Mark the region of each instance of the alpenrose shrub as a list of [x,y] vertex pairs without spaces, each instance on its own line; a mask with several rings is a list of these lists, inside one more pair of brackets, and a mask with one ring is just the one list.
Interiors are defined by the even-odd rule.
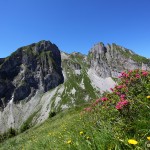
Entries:
[[[150,119],[150,72],[148,71],[136,69],[137,70],[131,70],[122,72],[119,77],[119,83],[113,88],[111,88],[112,93],[108,92],[104,93],[102,97],[93,102],[89,107],[84,109],[86,111],[84,112],[92,113],[91,118],[97,118],[93,121],[98,122],[99,122],[99,126],[97,126],[100,130],[104,125],[107,126],[111,126],[110,132],[114,132],[114,138],[120,137],[124,142],[125,139],[131,139],[136,137],[136,139],[144,139],[143,135],[148,136],[150,135],[149,129]],[[142,147],[143,147],[144,143],[144,140],[142,141],[137,144]],[[94,117],[95,114],[98,117]],[[127,141],[126,144],[128,143]]]
[[[102,107],[103,103],[103,102],[107,101],[111,102],[108,104],[113,104],[114,106],[114,102],[116,102],[115,107],[117,110],[121,110],[128,105],[134,104],[135,103],[134,98],[136,98],[140,96],[140,95],[144,97],[148,97],[149,94],[150,96],[150,73],[147,71],[136,69],[138,70],[131,70],[124,72],[122,72],[120,76],[119,75],[120,81],[114,88],[111,88],[112,93],[106,93],[103,95],[105,96],[98,99],[89,107],[84,109],[85,111],[90,109],[90,112],[93,107],[93,110],[95,106],[101,104]],[[139,103],[138,102],[142,103],[142,101],[143,100],[139,99],[135,102]]]

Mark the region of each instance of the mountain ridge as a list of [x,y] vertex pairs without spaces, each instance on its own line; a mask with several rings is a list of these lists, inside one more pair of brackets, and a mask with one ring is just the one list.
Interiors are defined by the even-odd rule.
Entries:
[[[74,52],[70,54],[65,53],[60,51],[57,46],[49,41],[40,40],[40,42],[31,44],[20,48],[9,57],[4,59],[0,59],[0,102],[3,109],[0,112],[0,131],[3,132],[11,128],[19,129],[32,115],[32,120],[28,123],[32,126],[40,123],[47,119],[51,111],[58,112],[68,108],[88,102],[96,98],[101,94],[106,91],[110,91],[111,87],[115,86],[116,82],[112,79],[119,75],[121,71],[128,69],[142,69],[149,70],[150,65],[150,60],[142,57],[138,55],[130,52],[126,49],[115,44],[105,46],[102,42],[94,45],[91,49],[88,55],[83,55],[78,52]],[[20,83],[24,81],[28,81],[24,85],[20,87]],[[34,78],[37,82],[36,85],[33,81]],[[19,93],[23,97],[18,98]],[[25,68],[29,68],[26,73]],[[6,92],[10,92],[9,96]],[[18,91],[17,87],[20,88]],[[27,94],[24,95],[25,91]]]

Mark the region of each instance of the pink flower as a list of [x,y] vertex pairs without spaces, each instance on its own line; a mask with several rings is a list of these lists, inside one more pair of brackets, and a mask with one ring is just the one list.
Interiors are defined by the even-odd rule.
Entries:
[[130,70],[129,69],[129,73],[132,73],[134,71]]
[[118,110],[122,109],[124,106],[128,105],[129,101],[128,103],[128,100],[126,100],[118,102],[115,108]]
[[101,101],[107,101],[109,99],[107,97],[103,97],[102,96]]
[[138,74],[136,74],[136,78],[140,78],[140,75]]
[[122,73],[120,74],[124,76],[126,73],[124,72],[120,72]]
[[93,109],[90,107],[88,107],[83,109],[88,112],[89,112]]
[[102,100],[100,99],[98,99],[94,102],[97,104]]
[[129,76],[129,74],[125,74],[125,77],[128,78]]
[[129,82],[128,80],[125,81],[127,85]]
[[126,100],[124,98],[120,98],[121,102],[122,101]]
[[128,105],[129,101],[128,103],[128,100],[124,100],[123,102],[122,100],[122,105],[124,106]]
[[147,76],[149,73],[145,71],[142,71],[142,75],[145,76]]
[[121,93],[120,92],[116,92],[117,95],[121,95]]
[[111,91],[114,91],[113,88],[110,88]]
[[125,77],[126,73],[125,72],[121,72],[121,74],[117,77],[120,78]]
[[123,88],[123,85],[119,85],[115,88],[119,89]]
[[116,108],[118,110],[122,109],[122,106],[120,105],[116,105],[115,109]]
[[118,78],[122,78],[122,75],[119,75]]
[[125,98],[126,96],[127,95],[123,94],[119,97],[121,98]]
[[120,76],[119,77],[119,78],[123,77],[128,78],[129,76],[130,75],[125,72],[122,72]]

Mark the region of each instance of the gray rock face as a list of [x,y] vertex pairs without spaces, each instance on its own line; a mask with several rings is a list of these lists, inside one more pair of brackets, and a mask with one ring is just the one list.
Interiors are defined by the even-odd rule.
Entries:
[[9,57],[4,59],[0,59],[0,107],[3,108],[5,107],[13,95],[14,95],[14,102],[17,103],[21,100],[22,100],[28,97],[32,97],[36,91],[37,89],[42,91],[45,92],[57,86],[62,83],[63,83],[64,79],[63,78],[61,66],[61,59],[60,52],[57,46],[48,41],[40,41],[40,42],[32,44],[28,46],[20,48]]
[[4,62],[5,58],[0,58],[0,65]]
[[136,54],[129,50],[115,44],[109,45],[109,44],[105,46],[103,43],[99,43],[95,45],[94,46],[90,51],[88,56],[90,65],[90,67],[95,69],[95,70],[99,76],[104,78],[109,77],[117,77],[119,73],[125,70],[139,69],[150,70],[150,64],[149,66],[150,60]]

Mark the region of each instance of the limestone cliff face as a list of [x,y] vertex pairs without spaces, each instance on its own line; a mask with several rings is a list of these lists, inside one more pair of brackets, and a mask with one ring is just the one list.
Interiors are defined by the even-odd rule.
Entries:
[[99,43],[95,45],[94,46],[90,51],[88,55],[90,66],[92,68],[96,71],[98,75],[104,78],[109,77],[117,77],[120,72],[125,70],[134,69],[139,69],[150,70],[150,60],[136,54],[130,50],[127,49],[122,47],[115,44],[109,45],[109,44],[105,46],[103,43]]
[[57,46],[48,41],[40,41],[40,42],[35,44],[35,43],[28,46],[22,47],[20,48],[10,56],[9,57],[4,59],[0,59],[0,107],[3,108],[6,106],[9,101],[13,97],[14,102],[17,103],[21,100],[25,99],[26,97],[28,101],[35,93],[38,90],[45,92],[57,86],[62,83],[64,79],[63,78],[61,66],[61,59],[60,52]]

